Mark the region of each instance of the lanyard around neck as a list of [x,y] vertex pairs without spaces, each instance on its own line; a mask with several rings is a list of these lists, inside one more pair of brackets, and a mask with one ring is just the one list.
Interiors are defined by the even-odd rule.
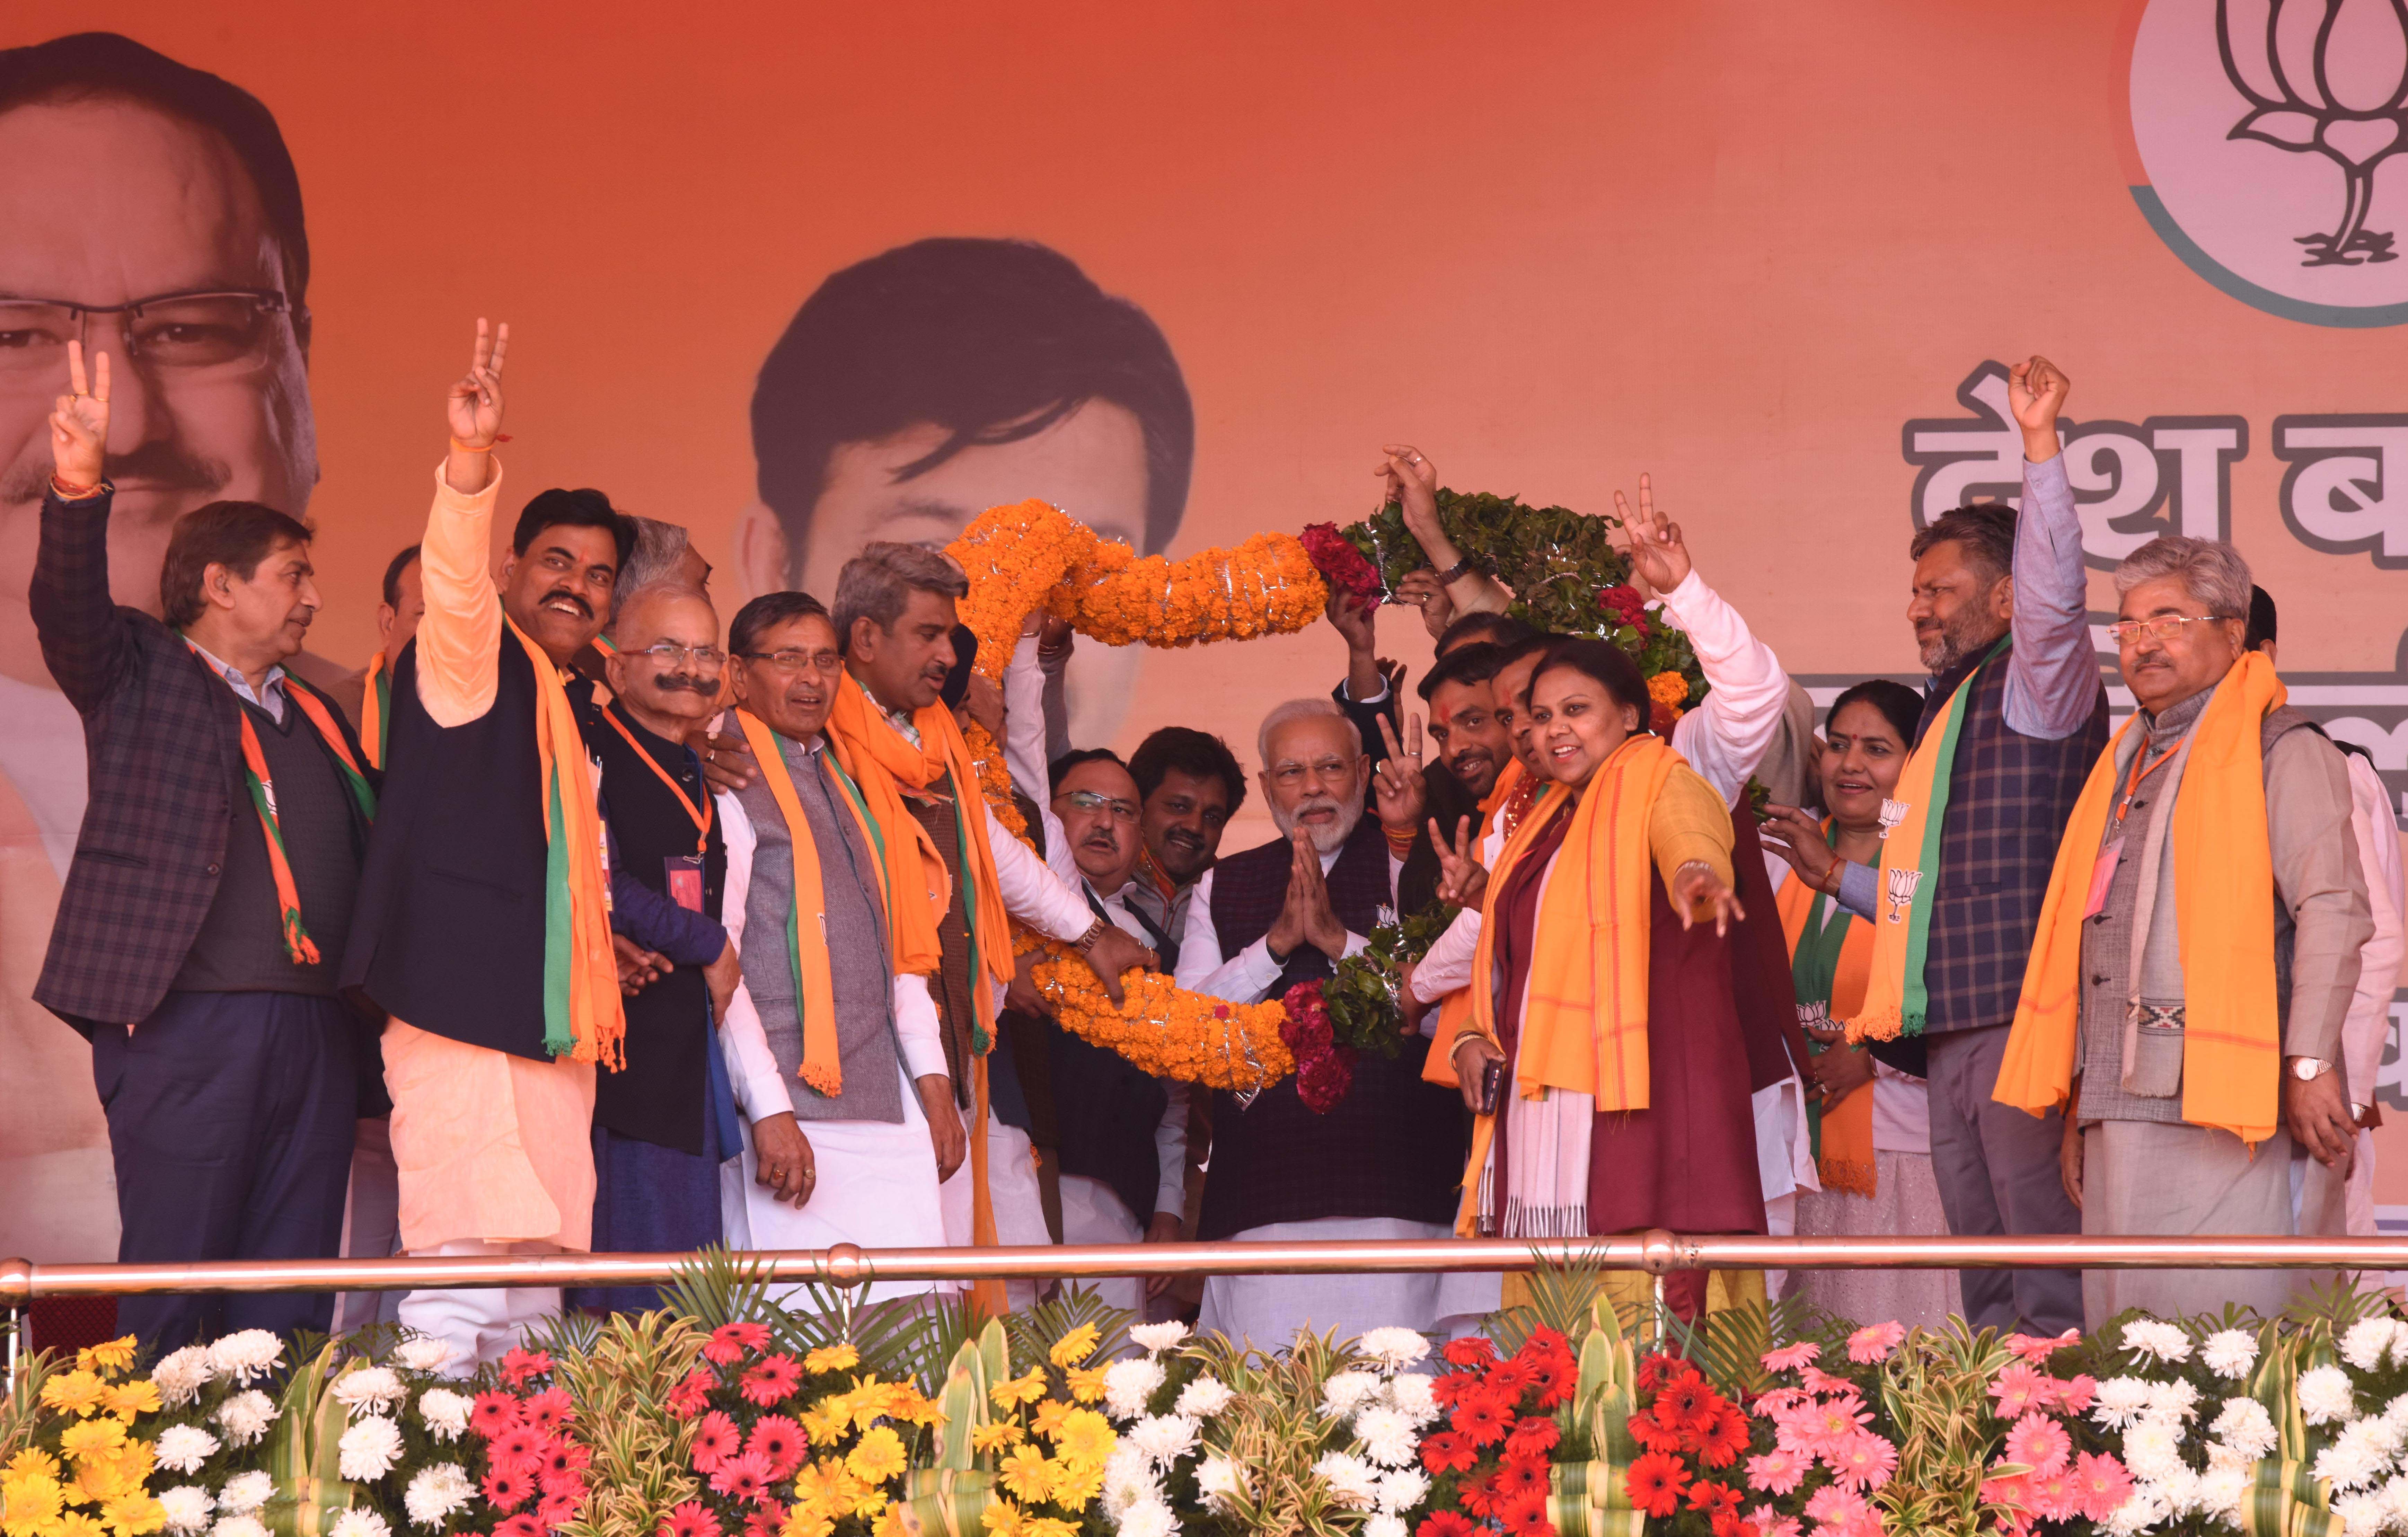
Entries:
[[709,833],[714,815],[713,802],[707,792],[700,811],[680,783],[641,745],[611,709],[606,708],[601,712],[603,716],[677,798],[697,829],[697,855],[707,853]]

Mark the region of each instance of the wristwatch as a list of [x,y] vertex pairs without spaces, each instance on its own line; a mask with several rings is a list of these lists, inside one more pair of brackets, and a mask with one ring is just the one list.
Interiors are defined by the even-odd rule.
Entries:
[[2332,1064],[2326,1060],[2311,1057],[2300,1056],[2288,1058],[2288,1070],[2293,1077],[2301,1082],[2313,1082],[2332,1070]]
[[1089,955],[1107,926],[1102,918],[1098,917],[1092,922],[1090,927],[1077,939],[1071,941],[1071,947],[1082,955]]
[[1441,586],[1446,586],[1472,572],[1475,568],[1472,557],[1467,554],[1439,575],[1438,579]]

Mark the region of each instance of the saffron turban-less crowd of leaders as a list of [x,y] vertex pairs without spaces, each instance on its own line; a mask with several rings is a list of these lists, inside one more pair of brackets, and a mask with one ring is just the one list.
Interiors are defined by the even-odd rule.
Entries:
[[[1067,740],[1063,631],[1023,638],[998,689],[972,671],[959,567],[919,545],[869,544],[825,595],[770,592],[721,622],[685,533],[576,489],[531,496],[493,574],[507,330],[480,323],[422,540],[386,573],[378,656],[346,689],[323,693],[285,669],[318,607],[306,525],[258,503],[216,502],[175,526],[153,616],[110,600],[108,358],[71,351],[31,601],[47,664],[87,725],[91,797],[36,997],[88,1037],[113,1145],[125,1260],[1103,1243],[1687,1232],[2264,1234],[2371,1232],[2371,1101],[2401,945],[2401,862],[2379,781],[2283,701],[2272,603],[2229,544],[2168,536],[2122,563],[2114,639],[2139,713],[2114,732],[2087,625],[2081,535],[2056,431],[2068,381],[2041,357],[2012,371],[2026,454],[2022,503],[1958,508],[1915,535],[1909,615],[1929,682],[1850,687],[1821,722],[1769,646],[1701,578],[1645,485],[1627,515],[1633,568],[1692,642],[1711,692],[1666,730],[1629,656],[1603,640],[1534,634],[1444,536],[1425,456],[1393,447],[1378,468],[1430,561],[1404,585],[1439,643],[1408,712],[1358,601],[1332,597],[1350,670],[1331,694],[1279,705],[1234,750],[1201,727],[1162,728],[1127,758]],[[1406,1051],[1364,1056],[1334,1109],[1308,1109],[1289,1081],[1247,1097],[1161,1080],[1058,1027],[1012,956],[1012,921],[1074,947],[1112,992],[1133,967],[1246,1004],[1329,973],[1383,921],[1444,901],[1461,913],[1404,977]],[[1972,1271],[1673,1276],[1682,1315],[1787,1288],[1846,1315],[2061,1331],[2137,1305],[2163,1314],[2285,1300],[2286,1272]],[[616,1288],[127,1298],[123,1319],[157,1350],[243,1328],[351,1327],[382,1314],[448,1343],[464,1372],[556,1308],[645,1308],[653,1291]],[[1498,1275],[1465,1273],[1107,1283],[1111,1301],[1277,1347],[1301,1328],[1463,1329],[1499,1304]],[[962,731],[974,719],[1003,742],[1033,853],[985,801]],[[1224,827],[1257,792],[1282,836],[1225,852]]]

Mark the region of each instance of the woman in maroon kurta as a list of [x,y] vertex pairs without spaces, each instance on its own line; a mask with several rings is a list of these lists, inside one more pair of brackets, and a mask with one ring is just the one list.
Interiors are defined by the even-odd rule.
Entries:
[[[1453,1043],[1460,1080],[1477,1085],[1483,1059],[1500,1056],[1511,1065],[1501,1114],[1487,1119],[1486,1163],[1476,1142],[1471,1176],[1480,1231],[1512,1237],[1603,1235],[1662,1227],[1686,1232],[1763,1232],[1764,1208],[1756,1154],[1746,1043],[1734,997],[1729,814],[1713,790],[1675,759],[1644,815],[1648,837],[1644,1109],[1597,1109],[1593,1096],[1533,1083],[1546,1069],[1521,1059],[1535,961],[1544,947],[1594,942],[1561,921],[1542,927],[1543,898],[1576,822],[1596,843],[1631,826],[1600,809],[1584,822],[1576,814],[1591,784],[1625,748],[1649,707],[1643,682],[1625,654],[1604,642],[1573,641],[1556,649],[1532,676],[1530,708],[1539,757],[1570,794],[1551,794],[1529,813],[1536,821],[1486,894],[1484,929],[1494,935],[1489,965],[1472,986],[1487,985],[1495,1039],[1469,1032]],[[1670,1277],[1668,1300],[1685,1318],[1703,1311],[1705,1272]],[[1610,860],[1613,851],[1598,847],[1589,859]],[[1684,927],[1675,896],[1691,915]]]

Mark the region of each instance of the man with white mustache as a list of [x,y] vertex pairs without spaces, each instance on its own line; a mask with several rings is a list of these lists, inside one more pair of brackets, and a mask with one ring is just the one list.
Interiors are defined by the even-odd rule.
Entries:
[[[1370,769],[1356,730],[1328,697],[1283,703],[1268,715],[1259,733],[1260,783],[1283,839],[1222,859],[1199,881],[1181,944],[1176,975],[1181,986],[1243,1004],[1281,998],[1297,984],[1331,977],[1337,962],[1364,949],[1369,929],[1393,917],[1402,858],[1364,808]],[[1204,1242],[1446,1238],[1465,1146],[1457,1098],[1419,1079],[1422,1052],[1411,1041],[1395,1058],[1362,1056],[1345,1097],[1325,1113],[1307,1107],[1291,1078],[1250,1097],[1216,1093],[1211,1150],[1197,1235]],[[1498,1305],[1494,1276],[1448,1275],[1213,1276],[1206,1285],[1199,1327],[1268,1348],[1293,1340],[1300,1328],[1349,1335],[1386,1323],[1432,1331]]]

